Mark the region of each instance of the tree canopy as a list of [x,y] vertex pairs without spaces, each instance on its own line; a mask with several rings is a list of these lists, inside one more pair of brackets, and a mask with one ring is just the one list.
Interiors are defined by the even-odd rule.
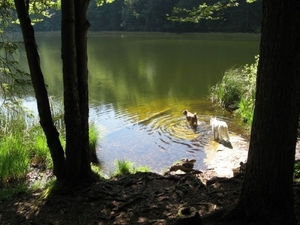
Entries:
[[[143,31],[166,32],[260,32],[261,10],[261,0],[255,2],[250,4],[244,0],[230,1],[222,4],[214,0],[208,0],[204,5],[202,0],[192,0],[188,1],[182,0],[125,0],[102,1],[100,5],[99,1],[92,0],[88,12],[88,18],[91,24],[91,31]],[[51,18],[45,18],[43,22],[35,25],[36,31],[51,31],[60,29],[60,22],[61,14],[60,10],[48,9],[49,13],[52,15]]]

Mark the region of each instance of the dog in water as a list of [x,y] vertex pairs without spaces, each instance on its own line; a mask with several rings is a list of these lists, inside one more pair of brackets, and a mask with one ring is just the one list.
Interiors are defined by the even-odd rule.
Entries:
[[229,142],[230,142],[230,140],[228,130],[228,126],[226,122],[215,119],[217,118],[213,118],[210,120],[210,124],[212,127],[212,131],[214,136],[214,140],[222,141],[223,140]]
[[194,114],[188,111],[189,110],[184,110],[183,113],[186,117],[187,120],[191,126],[196,127],[198,123],[198,118],[196,113],[194,113]]

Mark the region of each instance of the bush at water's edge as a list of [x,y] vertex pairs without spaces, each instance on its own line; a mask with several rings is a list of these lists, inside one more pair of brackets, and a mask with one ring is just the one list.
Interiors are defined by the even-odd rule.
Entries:
[[225,109],[239,114],[245,123],[246,122],[249,126],[252,124],[254,107],[255,100],[256,82],[256,78],[258,62],[259,56],[255,56],[255,62],[250,65],[246,64],[245,66],[238,68],[233,68],[226,71],[221,81],[214,86],[210,88],[210,94],[209,96],[212,101],[220,106]]

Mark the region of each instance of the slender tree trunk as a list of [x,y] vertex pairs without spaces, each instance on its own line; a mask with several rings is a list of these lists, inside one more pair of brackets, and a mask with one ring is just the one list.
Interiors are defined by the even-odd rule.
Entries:
[[61,30],[62,48],[63,74],[64,92],[64,102],[66,133],[66,158],[67,164],[66,179],[73,181],[81,179],[81,159],[80,159],[82,147],[82,140],[81,119],[79,100],[78,84],[77,73],[77,52],[75,36],[75,9],[73,0],[61,0],[62,20],[62,26]]
[[300,0],[294,0],[284,1],[280,0],[263,0],[263,16],[259,64],[258,68],[256,102],[249,149],[247,166],[247,170],[239,201],[236,210],[248,220],[257,220],[266,224],[278,225],[287,224],[295,224],[293,193],[293,177],[295,154],[295,150],[297,138],[297,127],[299,118],[300,98],[300,34],[299,30],[300,26]]
[[89,137],[89,125],[88,121],[89,117],[89,109],[88,86],[88,67],[87,44],[87,34],[89,26],[90,25],[87,19],[87,11],[90,0],[76,0],[75,3],[75,7],[76,27],[75,32],[76,36],[77,56],[77,70],[78,86],[80,107],[80,111],[82,118],[81,125],[83,146],[82,147],[81,157],[82,167],[83,172],[87,177],[91,171],[90,166],[90,162]]
[[47,143],[50,150],[53,162],[53,172],[56,176],[58,180],[64,179],[65,173],[65,163],[64,152],[59,139],[59,134],[54,124],[52,119],[49,101],[47,91],[45,86],[44,79],[41,69],[40,64],[40,60],[35,39],[34,31],[29,15],[28,11],[29,5],[29,1],[15,0],[15,4],[19,20],[20,20],[27,57],[30,71],[31,78],[36,97],[39,115],[40,119],[40,123],[43,129],[47,139]]

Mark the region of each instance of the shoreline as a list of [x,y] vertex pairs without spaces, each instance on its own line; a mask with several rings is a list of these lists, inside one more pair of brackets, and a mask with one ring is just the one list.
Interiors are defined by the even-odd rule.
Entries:
[[[226,147],[221,144],[214,141],[210,141],[206,148],[207,158],[203,160],[207,165],[207,171],[212,171],[219,177],[224,177],[228,178],[233,177],[233,169],[240,167],[240,162],[244,163],[247,161],[249,145],[250,141],[245,139],[238,135],[234,135],[230,134],[231,143],[233,148]],[[295,161],[300,160],[300,139],[297,140],[295,151]]]

